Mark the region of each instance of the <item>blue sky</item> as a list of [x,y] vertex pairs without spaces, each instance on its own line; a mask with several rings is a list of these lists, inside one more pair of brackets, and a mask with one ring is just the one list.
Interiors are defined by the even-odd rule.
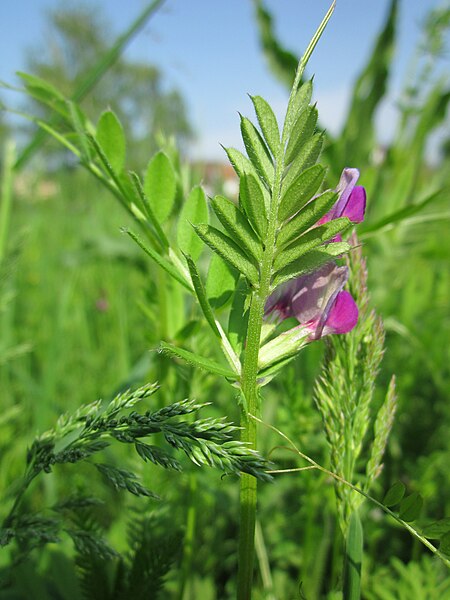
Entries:
[[[176,86],[183,94],[198,137],[191,154],[204,158],[216,159],[224,155],[219,144],[240,146],[238,112],[251,115],[251,108],[247,93],[263,95],[281,117],[286,104],[287,92],[270,74],[260,50],[251,0],[166,0],[163,6],[132,42],[126,52],[128,56],[156,64],[164,71],[167,87]],[[315,75],[315,94],[322,122],[332,133],[338,130],[345,115],[352,83],[365,63],[376,36],[384,20],[390,0],[338,0],[336,10],[309,64],[308,72]],[[66,4],[63,0],[21,0],[16,2],[0,1],[0,80],[16,83],[14,72],[25,68],[25,49],[32,47],[37,50],[45,44],[45,9]],[[428,9],[442,5],[442,0],[402,0],[400,8],[399,34],[391,85],[391,94],[380,113],[380,138],[388,139],[395,123],[395,97],[403,82],[419,35],[421,22]],[[330,0],[265,0],[265,4],[274,16],[279,37],[290,50],[301,54],[329,6]],[[146,4],[143,0],[91,0],[105,12],[112,25],[111,41],[128,26]],[[15,98],[3,93],[3,97],[11,105]]]

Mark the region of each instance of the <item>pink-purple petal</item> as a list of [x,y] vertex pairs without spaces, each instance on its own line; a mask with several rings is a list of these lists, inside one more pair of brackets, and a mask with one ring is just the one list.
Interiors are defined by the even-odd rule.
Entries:
[[352,223],[359,223],[363,221],[365,212],[366,204],[366,193],[364,187],[360,186],[355,186],[353,190],[348,199],[347,203],[343,209],[342,214],[338,216],[347,217]]
[[348,291],[342,290],[337,296],[327,318],[322,335],[337,334],[344,334],[349,332],[357,325],[359,312],[354,299]]

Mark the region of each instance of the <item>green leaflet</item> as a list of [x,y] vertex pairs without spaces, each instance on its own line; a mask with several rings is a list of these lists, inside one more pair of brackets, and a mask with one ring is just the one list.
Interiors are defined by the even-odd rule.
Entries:
[[311,102],[313,87],[312,80],[310,80],[305,82],[300,86],[293,99],[292,109],[287,117],[288,122],[287,124],[290,132],[296,116],[300,114]]
[[280,144],[280,134],[278,124],[275,116],[269,104],[261,96],[251,96],[251,97],[262,133],[271,151],[273,156],[276,156],[278,152]]
[[313,135],[304,145],[285,173],[283,180],[283,184],[287,189],[301,172],[313,166],[317,161],[322,150],[324,139],[324,133],[320,132]]
[[199,223],[208,222],[208,210],[205,193],[200,186],[195,186],[192,190],[183,206],[178,220],[177,231],[177,237],[178,245],[182,252],[191,256],[194,261],[198,259],[203,248],[203,244],[196,234],[192,226]]
[[144,244],[140,237],[125,228],[124,230],[154,261],[169,274],[180,283],[187,289],[192,292],[192,288],[183,276],[174,266],[168,259],[162,256],[152,248]]
[[407,522],[415,521],[420,515],[421,510],[423,505],[423,498],[418,492],[414,492],[403,499],[400,504],[399,513],[400,518]]
[[136,191],[141,201],[141,206],[149,222],[155,230],[158,240],[165,250],[169,249],[170,244],[155,215],[143,188],[141,181],[136,173],[130,172],[130,176]]
[[239,277],[239,273],[225,261],[222,258],[219,254],[213,253],[210,262],[206,282],[206,293],[211,306],[217,309],[225,305],[231,297],[235,288],[236,283]]
[[97,125],[96,138],[114,172],[118,174],[122,171],[125,163],[126,149],[126,142],[122,126],[114,112],[109,110],[102,113]]
[[189,270],[196,295],[203,313],[211,328],[216,336],[220,337],[220,334],[216,324],[213,312],[206,295],[206,292],[197,269],[195,264],[191,256],[185,254],[185,256]]
[[249,313],[245,306],[248,293],[248,286],[245,279],[241,278],[236,288],[229,316],[228,329],[228,336],[231,344],[236,353],[240,355],[243,349],[246,335]]
[[290,220],[282,228],[277,238],[277,246],[281,248],[294,239],[303,233],[318,222],[334,205],[338,198],[338,193],[328,190],[308,203]]
[[70,113],[65,98],[56,88],[46,81],[35,76],[21,72],[17,72],[18,76],[23,80],[28,94],[36,100],[44,104],[57,113],[66,119],[70,121]]
[[185,349],[179,348],[169,343],[161,342],[160,346],[162,351],[170,356],[179,358],[188,363],[194,366],[210,372],[214,374],[217,374],[232,380],[237,380],[238,374],[231,370],[221,365],[210,359],[203,357]]
[[318,112],[316,106],[307,106],[300,114],[293,127],[286,150],[286,164],[289,164],[296,156],[301,148],[311,137],[314,133],[318,117]]
[[214,227],[204,224],[194,226],[200,238],[233,267],[241,273],[249,280],[252,285],[257,285],[259,278],[259,273],[254,263],[250,260],[236,243],[226,235]]
[[274,174],[274,168],[270,154],[270,153],[265,143],[260,134],[250,120],[241,116],[241,133],[248,156],[251,162],[255,167],[258,173],[265,181],[269,187],[272,185]]
[[278,210],[278,219],[281,223],[295,214],[302,208],[305,203],[309,201],[319,188],[325,176],[325,169],[321,164],[317,164],[302,172],[288,187],[283,184],[280,204]]
[[384,497],[383,502],[384,506],[390,507],[394,506],[400,503],[404,496],[406,489],[406,487],[404,483],[398,480],[387,492]]
[[337,242],[328,244],[319,249],[313,250],[304,255],[298,260],[290,264],[278,272],[273,279],[272,287],[273,289],[285,282],[306,273],[313,271],[332,259],[349,251],[351,246],[345,242]]
[[250,253],[258,262],[261,258],[262,252],[262,248],[261,244],[245,216],[233,202],[222,196],[216,196],[211,202],[213,208],[218,218],[232,239],[236,240],[245,253]]
[[315,227],[293,243],[292,245],[278,254],[274,261],[274,267],[275,271],[279,271],[298,259],[315,248],[326,242],[345,229],[351,224],[348,218],[343,217],[331,221],[322,225]]
[[239,178],[246,174],[251,174],[258,179],[259,177],[258,173],[254,166],[248,158],[238,150],[234,148],[225,148],[228,158],[234,169]]
[[83,161],[89,163],[93,158],[91,145],[86,134],[87,126],[87,118],[79,106],[72,101],[68,100],[66,102],[70,115],[71,123],[78,139],[78,146],[80,149]]
[[159,222],[162,223],[168,218],[172,210],[174,204],[176,193],[176,176],[169,158],[164,152],[160,151],[153,156],[150,161],[147,168],[144,180],[144,190],[155,215]]
[[267,218],[268,200],[266,204],[266,196],[259,179],[250,174],[244,174],[240,177],[239,196],[240,204],[250,221],[254,229],[259,235],[262,240],[266,237],[268,222]]

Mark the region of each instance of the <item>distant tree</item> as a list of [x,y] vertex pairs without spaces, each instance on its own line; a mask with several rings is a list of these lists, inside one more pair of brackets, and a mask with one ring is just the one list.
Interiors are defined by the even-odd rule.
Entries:
[[[129,144],[129,161],[134,168],[144,165],[157,146],[155,137],[160,131],[169,136],[175,136],[181,149],[193,135],[188,119],[184,100],[177,89],[167,89],[162,72],[154,64],[132,61],[121,56],[83,100],[81,106],[94,123],[104,109],[111,108],[117,113],[125,128]],[[91,3],[83,5],[78,2],[50,10],[47,14],[48,21],[44,44],[29,51],[27,63],[29,72],[50,82],[68,97],[72,94],[89,71],[114,42],[113,28],[99,8]]]

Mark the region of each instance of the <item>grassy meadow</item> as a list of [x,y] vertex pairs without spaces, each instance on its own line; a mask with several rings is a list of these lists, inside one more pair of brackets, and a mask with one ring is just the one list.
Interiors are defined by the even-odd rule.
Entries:
[[[0,215],[0,450],[0,599],[161,598],[218,600],[236,597],[239,527],[239,465],[230,467],[233,452],[220,432],[211,440],[224,450],[201,449],[211,421],[177,446],[169,428],[152,431],[151,458],[144,459],[115,429],[120,417],[109,420],[112,442],[79,455],[56,458],[80,433],[75,425],[69,432],[60,415],[76,415],[80,407],[102,398],[98,415],[106,415],[108,403],[128,389],[136,390],[148,382],[158,382],[160,389],[143,401],[145,410],[157,411],[188,398],[210,405],[173,415],[188,428],[201,419],[221,419],[238,425],[242,416],[238,386],[223,369],[227,368],[204,307],[180,280],[188,273],[183,253],[193,254],[214,313],[242,357],[247,349],[232,318],[245,311],[243,277],[225,265],[209,266],[214,253],[193,235],[190,223],[201,223],[205,210],[215,228],[221,225],[197,187],[205,177],[201,167],[178,153],[173,141],[160,137],[162,153],[132,179],[119,140],[130,134],[108,116],[92,120],[82,113],[82,104],[69,102],[41,80],[23,79],[25,95],[46,105],[45,123],[55,146],[75,155],[75,161],[62,160],[52,171],[46,169],[44,144],[26,168],[17,168],[22,150],[4,145]],[[334,188],[344,166],[357,166],[369,200],[364,223],[357,227],[357,245],[367,262],[367,290],[361,282],[361,264],[356,251],[349,252],[351,293],[369,303],[354,334],[331,336],[307,345],[263,388],[257,449],[266,462],[263,470],[286,470],[258,483],[253,599],[434,600],[450,597],[450,404],[449,225],[450,161],[448,137],[435,161],[429,159],[429,139],[445,122],[450,95],[447,81],[430,72],[426,85],[405,100],[398,130],[391,146],[379,149],[374,131],[375,110],[384,97],[391,56],[377,47],[354,89],[351,113],[339,138],[327,137],[320,160],[327,169],[322,189]],[[341,565],[350,548],[346,510],[358,512],[364,533],[360,590],[351,587]],[[51,429],[54,461],[41,468],[32,456],[33,441]],[[360,423],[350,432],[335,432],[340,415],[320,402],[321,389],[341,396],[345,424]],[[263,44],[279,74],[289,72],[290,62],[277,44]],[[377,44],[394,43],[395,0]],[[385,502],[386,492],[399,481],[410,506]],[[385,435],[386,448],[372,480],[368,475],[376,444]],[[93,463],[100,461],[132,475],[102,477]],[[381,413],[394,374],[396,411]],[[258,13],[261,40],[275,40],[262,11]],[[374,499],[363,498],[333,477],[333,472]],[[137,232],[149,249],[146,255],[126,232]],[[155,192],[150,209],[139,194],[140,177],[145,193]],[[323,468],[316,468],[294,451],[288,440]],[[155,498],[141,488],[129,489],[137,481],[159,497]],[[340,472],[342,455],[354,462]],[[355,119],[367,125],[355,136]],[[27,479],[27,463],[39,469]],[[368,396],[364,414],[357,398]],[[222,183],[216,181],[214,193],[224,194]],[[166,196],[170,205],[167,215],[161,213]],[[371,309],[382,319],[379,329]],[[199,355],[212,362],[200,365]],[[179,349],[193,353],[187,360]],[[161,353],[161,341],[171,346]]]

